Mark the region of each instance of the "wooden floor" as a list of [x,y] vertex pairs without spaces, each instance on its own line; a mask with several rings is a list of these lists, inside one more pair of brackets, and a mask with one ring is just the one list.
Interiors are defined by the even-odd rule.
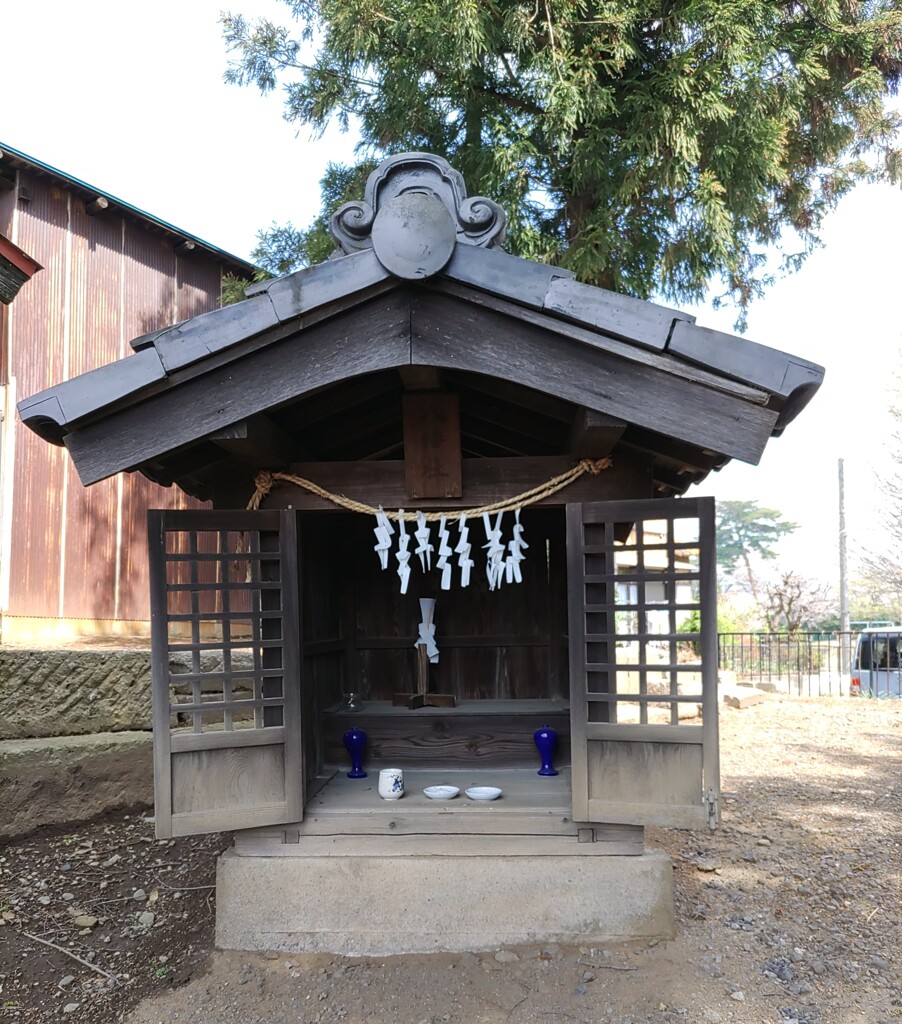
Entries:
[[[479,849],[490,850],[516,839],[521,845],[528,837],[549,843],[566,837],[575,842],[594,838],[594,853],[638,854],[643,851],[644,834],[641,827],[612,824],[587,827],[571,821],[570,770],[553,777],[539,776],[535,767],[527,769],[404,770],[405,794],[400,800],[386,801],[378,796],[378,771],[371,772],[366,779],[349,779],[343,770],[319,781],[319,788],[308,800],[303,821],[287,825],[241,831],[235,834],[235,852],[244,856],[305,856],[324,840],[351,842],[352,853],[355,839],[392,838],[392,850],[400,855],[411,844],[440,840],[443,850],[462,849],[479,837]],[[460,787],[460,795],[449,801],[429,800],[422,792],[426,786],[446,784]],[[494,801],[474,801],[465,796],[465,789],[476,785],[501,787],[503,795]],[[340,854],[344,848],[336,845],[334,852]]]
[[[539,776],[536,769],[507,769],[476,768],[472,769],[404,770],[405,795],[398,801],[382,800],[378,794],[378,770],[373,770],[366,779],[349,779],[345,772],[337,772],[307,804],[305,817],[340,819],[347,816],[367,815],[388,820],[414,813],[428,821],[438,817],[480,816],[486,819],[524,814],[555,815],[561,818],[569,818],[571,803],[570,776],[568,769],[553,777]],[[502,789],[502,795],[496,801],[475,801],[465,796],[465,789],[475,786],[494,786]],[[423,788],[436,785],[454,785],[462,791],[450,801],[431,800],[423,794]]]

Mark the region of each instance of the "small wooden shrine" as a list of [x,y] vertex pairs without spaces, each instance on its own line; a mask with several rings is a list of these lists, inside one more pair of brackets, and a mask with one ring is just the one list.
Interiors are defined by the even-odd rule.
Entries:
[[[821,367],[762,345],[699,327],[689,315],[576,282],[568,271],[515,258],[502,251],[505,213],[489,198],[467,197],[461,176],[435,155],[393,156],[370,176],[363,201],[344,205],[331,219],[337,253],[321,264],[250,289],[245,301],[134,340],[134,355],[22,401],[20,417],[46,440],[66,446],[86,486],[120,471],[137,471],[213,503],[208,511],[150,512],[157,832],[160,837],[232,829],[236,847],[221,866],[218,938],[226,945],[374,951],[464,947],[532,936],[599,938],[666,931],[669,867],[653,869],[654,883],[634,873],[645,861],[644,825],[703,827],[718,820],[714,500],[680,495],[733,457],[752,463],[810,399],[824,376]],[[502,889],[486,858],[501,857],[505,872],[563,896],[555,879],[575,855],[602,875],[566,877],[592,913],[550,909],[538,924],[487,925],[432,897],[431,873],[441,861],[444,882],[463,871],[473,901],[491,901]],[[359,905],[389,859],[401,855],[410,888],[398,917],[351,939],[320,917],[333,884]],[[499,786],[504,796],[491,804],[429,801],[421,790],[432,784]],[[350,779],[343,735],[353,726],[367,733],[366,780]],[[533,733],[544,726],[558,731],[557,776],[541,776]],[[380,767],[404,768],[407,794],[399,803],[379,801],[375,783]],[[613,924],[602,905],[640,894]],[[171,670],[170,654],[189,652],[191,672]],[[256,886],[255,911],[247,914],[247,888]]]

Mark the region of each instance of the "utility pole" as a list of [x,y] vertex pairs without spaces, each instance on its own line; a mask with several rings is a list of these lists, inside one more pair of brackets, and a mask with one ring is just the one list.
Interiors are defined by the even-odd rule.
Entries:
[[839,510],[839,569],[840,599],[841,661],[841,666],[844,677],[848,674],[850,666],[850,624],[847,567],[847,545],[845,515],[844,476],[844,459],[838,458]]

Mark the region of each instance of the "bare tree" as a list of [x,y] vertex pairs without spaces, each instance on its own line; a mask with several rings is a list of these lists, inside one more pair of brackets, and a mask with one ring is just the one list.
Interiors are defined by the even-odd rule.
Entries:
[[765,596],[764,611],[768,629],[772,632],[783,630],[793,633],[823,617],[832,610],[833,604],[827,586],[808,579],[792,571],[782,572],[775,580],[764,585]]
[[865,550],[862,559],[862,575],[869,588],[882,595],[883,599],[898,605],[902,597],[902,376],[897,373],[890,412],[897,425],[890,436],[889,445],[892,471],[881,474],[877,484],[887,500],[881,516],[885,532],[885,542],[879,550]]

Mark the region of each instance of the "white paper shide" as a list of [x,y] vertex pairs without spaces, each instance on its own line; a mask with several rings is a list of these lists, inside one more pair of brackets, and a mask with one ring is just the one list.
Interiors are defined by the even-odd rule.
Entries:
[[[440,574],[441,590],[449,590],[452,585],[455,566],[453,556],[457,555],[456,564],[461,588],[469,586],[474,562],[467,513],[442,514],[438,520],[434,543],[429,518],[420,511],[415,512],[411,521],[402,509],[391,515],[380,507],[376,513],[374,550],[383,569],[388,569],[394,536],[397,532],[397,548],[394,556],[402,594],[407,594],[412,571],[418,561],[422,574],[430,573],[434,567]],[[523,538],[524,529],[520,521],[521,508],[514,509],[514,520],[509,541],[504,538],[504,509],[493,513],[481,512],[486,542],[481,546],[485,553],[485,571],[489,589],[494,591],[506,583],[521,583],[523,578],[521,564],[525,558],[524,552],[529,546]],[[457,529],[456,542],[452,548],[450,524],[456,523]],[[408,530],[408,521],[413,523],[412,537]],[[392,518],[397,519],[397,531],[391,522]],[[416,546],[411,550],[412,538]]]

